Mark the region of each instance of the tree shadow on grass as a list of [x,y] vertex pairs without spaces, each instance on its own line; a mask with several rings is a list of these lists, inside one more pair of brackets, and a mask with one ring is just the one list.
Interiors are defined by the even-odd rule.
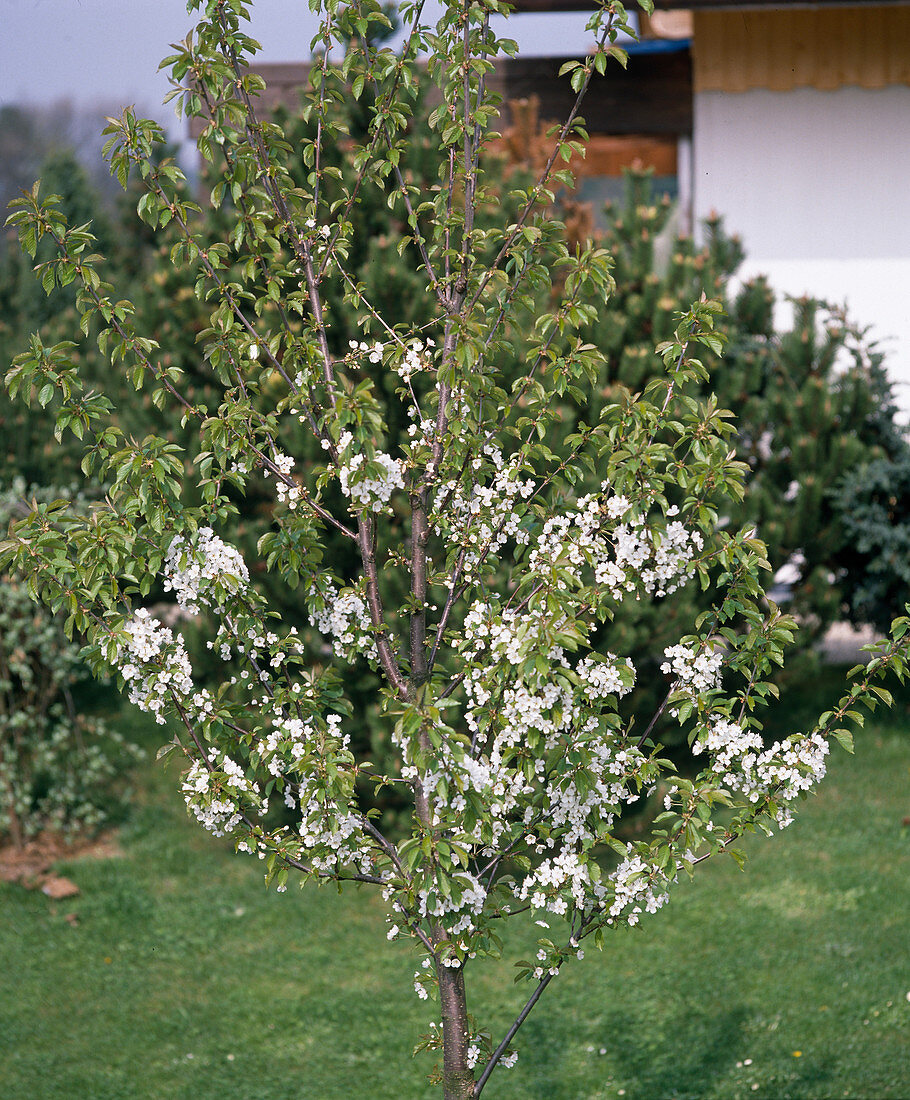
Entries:
[[542,1019],[525,1024],[521,1051],[528,1097],[552,1100],[589,1100],[617,1096],[621,1087],[627,1100],[700,1100],[713,1092],[715,1084],[728,1077],[744,1053],[744,1024],[750,1015],[745,1007],[661,1005],[647,999],[631,1009],[596,1011],[579,1027],[578,1019],[561,1021],[556,1029]]

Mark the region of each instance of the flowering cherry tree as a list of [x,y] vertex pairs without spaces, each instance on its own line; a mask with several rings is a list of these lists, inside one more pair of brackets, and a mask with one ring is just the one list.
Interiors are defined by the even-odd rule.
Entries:
[[[731,451],[730,413],[682,392],[704,373],[698,348],[719,349],[715,302],[701,301],[680,317],[674,339],[658,348],[665,372],[640,395],[619,391],[593,422],[558,431],[566,404],[581,402],[599,366],[599,351],[576,335],[612,288],[610,257],[594,246],[569,251],[551,202],[585,140],[580,104],[594,75],[625,57],[615,40],[629,26],[621,4],[608,2],[591,17],[592,52],[564,72],[577,97],[539,180],[514,197],[518,214],[507,225],[479,230],[476,215],[487,199],[482,155],[499,115],[487,82],[495,57],[514,48],[494,35],[490,17],[508,10],[499,0],[451,0],[433,26],[424,21],[422,1],[401,6],[406,41],[400,53],[374,46],[370,30],[387,19],[375,1],[311,0],[323,17],[305,110],[315,135],[301,152],[309,171],[306,188],[291,182],[283,131],[261,113],[243,0],[189,0],[199,22],[168,60],[178,110],[202,121],[198,149],[221,173],[204,200],[230,212],[234,229],[226,240],[206,245],[194,228],[201,208],[187,198],[179,166],[160,156],[161,128],[129,111],[109,123],[107,153],[116,178],[144,181],[138,214],[153,227],[177,226],[173,262],[192,267],[211,313],[198,350],[221,394],[217,408],[193,402],[155,339],[134,330],[132,306],[102,280],[88,227],[69,225],[39,187],[15,202],[11,217],[29,254],[48,237],[57,251],[38,271],[46,289],[75,282],[84,331],[94,333],[113,366],[197,428],[198,448],[188,454],[163,438],[128,439],[111,423],[108,397],[84,388],[70,343],[45,346],[37,335],[5,376],[11,394],[56,408],[57,431],[85,440],[84,470],[110,486],[106,500],[85,517],[58,503],[37,503],[0,547],[0,559],[87,638],[90,661],[116,670],[131,701],[175,734],[165,749],[183,756],[185,804],[203,827],[262,860],[277,890],[313,879],[374,885],[388,906],[388,937],[415,943],[417,996],[438,1001],[438,1018],[422,1045],[442,1052],[434,1078],[448,1100],[479,1096],[494,1070],[516,1062],[515,1034],[550,982],[616,925],[636,924],[665,904],[673,887],[711,855],[731,853],[743,833],[787,826],[795,800],[824,776],[829,734],[848,740],[841,722],[888,693],[872,679],[889,666],[904,672],[904,619],[841,701],[809,731],[766,745],[755,711],[775,692],[767,679],[795,628],[762,594],[763,548],[753,532],[725,529],[723,503],[742,495],[744,468]],[[417,257],[433,320],[417,331],[377,311],[348,269],[352,211],[364,179],[382,182]],[[629,601],[663,600],[692,583],[711,591],[714,601],[662,655],[663,703],[646,725],[623,712],[637,669],[602,642]],[[494,1039],[468,1014],[467,979],[485,956],[508,954],[510,917],[545,925],[535,958],[516,964],[531,988],[507,1033]],[[376,668],[393,750],[381,773],[352,745],[346,681],[359,662]],[[420,64],[440,91],[430,124],[444,154],[438,182],[424,194],[399,169]],[[202,686],[179,630],[156,619],[146,604],[164,588],[184,612],[213,622],[209,646],[226,664],[222,684]],[[252,563],[222,538],[238,497],[259,473],[274,485],[273,523]],[[353,184],[322,157],[337,97],[362,97],[372,118],[369,141],[353,150]],[[308,610],[310,631],[285,627],[254,584],[255,566],[277,572]],[[325,288],[342,293],[361,318],[362,339],[338,345]],[[366,796],[394,788],[413,807],[407,830],[391,832]],[[650,795],[662,803],[650,830],[633,843],[620,838],[625,808]],[[684,774],[661,754],[661,730],[684,729],[699,767]],[[288,424],[311,432],[318,462],[290,453]],[[391,408],[409,425],[400,439],[389,430]],[[549,311],[536,309],[541,287],[553,287]],[[502,361],[524,363],[520,376],[503,376]]]

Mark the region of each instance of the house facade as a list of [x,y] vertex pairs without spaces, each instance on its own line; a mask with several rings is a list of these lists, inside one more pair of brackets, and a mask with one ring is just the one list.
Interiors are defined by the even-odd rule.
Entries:
[[[808,293],[848,306],[852,319],[871,328],[886,350],[900,405],[910,419],[910,0],[822,0],[812,3],[795,0],[657,0],[655,17],[643,21],[644,49],[671,42],[691,69],[690,126],[677,128],[676,185],[685,227],[719,211],[730,229],[744,238],[748,258],[742,276],[765,273],[779,291],[796,296]],[[584,0],[517,0],[517,11],[560,12],[585,7]],[[670,117],[682,118],[679,88],[662,104]],[[631,74],[642,66],[635,49],[628,65]]]
[[793,295],[809,293],[848,305],[851,316],[882,340],[901,407],[910,417],[910,3],[718,5],[701,4],[692,11],[693,123],[691,194],[695,221],[716,210],[744,240],[748,255],[744,276],[765,272],[778,290]]

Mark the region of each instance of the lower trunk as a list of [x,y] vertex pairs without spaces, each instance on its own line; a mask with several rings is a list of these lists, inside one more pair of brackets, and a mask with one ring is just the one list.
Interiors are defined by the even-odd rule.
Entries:
[[469,1040],[465,987],[463,969],[442,966],[440,962],[437,966],[443,1036],[443,1072],[444,1100],[469,1100],[474,1094],[474,1072],[468,1065],[467,1056]]

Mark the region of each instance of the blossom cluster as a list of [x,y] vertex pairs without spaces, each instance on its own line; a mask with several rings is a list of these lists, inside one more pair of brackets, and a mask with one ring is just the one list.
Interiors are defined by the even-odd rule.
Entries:
[[[455,877],[458,892],[444,892],[435,885],[420,888],[417,892],[417,912],[421,918],[445,918],[453,914],[458,917],[449,927],[450,935],[456,937],[474,929],[476,918],[482,913],[486,898],[486,889],[477,877],[468,871],[463,871]],[[457,955],[453,955],[448,965],[461,965]]]
[[378,654],[371,617],[365,600],[354,589],[339,593],[331,584],[325,593],[323,607],[312,609],[309,621],[320,633],[333,639],[332,645],[335,656],[350,662],[360,655],[371,661],[378,661]]
[[[695,755],[708,753],[712,772],[729,790],[738,791],[753,804],[766,797],[776,801],[789,802],[821,780],[825,774],[829,744],[820,734],[794,735],[765,748],[760,734],[722,716],[714,716],[693,745]],[[785,805],[778,811],[777,820],[781,827],[790,823],[791,813]]]
[[[321,259],[327,252],[331,235],[331,228],[328,224],[317,225],[316,218],[308,218],[305,223],[312,257],[315,261]],[[298,267],[298,271],[302,271],[302,267]]]
[[216,605],[219,601],[214,586],[239,587],[249,582],[248,570],[239,551],[219,538],[210,527],[200,527],[191,540],[179,535],[172,540],[164,561],[164,589],[175,593],[178,604],[187,612],[198,613],[200,601],[208,605]]
[[164,713],[172,696],[191,701],[196,696],[201,707],[209,705],[207,693],[194,693],[191,666],[182,638],[151,615],[147,609],[139,609],[123,627],[127,642],[118,649],[116,664],[129,687],[129,701],[144,711],[153,714],[158,724],[165,724]]
[[[464,575],[468,579],[483,556],[495,556],[510,538],[521,544],[528,542],[528,534],[521,524],[525,503],[536,489],[534,479],[521,477],[519,460],[515,457],[507,461],[498,447],[488,444],[483,447],[484,458],[475,458],[472,463],[472,476],[467,484],[455,480],[442,481],[438,486],[430,518],[433,529],[449,543],[464,550]],[[483,468],[486,464],[490,469],[490,481],[484,485]]]
[[360,815],[330,799],[319,796],[319,792],[301,791],[301,818],[299,828],[300,836],[309,854],[309,863],[315,871],[329,872],[340,871],[342,867],[352,864],[366,874],[371,868],[371,852],[363,846]]
[[389,501],[394,490],[405,488],[403,463],[378,450],[370,460],[362,453],[350,453],[354,437],[346,431],[341,434],[338,445],[339,458],[338,463],[338,475],[342,491],[357,507],[380,512]]
[[568,893],[576,908],[584,907],[594,886],[586,861],[582,860],[579,853],[565,846],[557,856],[545,859],[517,885],[514,892],[518,901],[529,900],[533,908],[547,910],[557,915],[564,915],[568,909],[568,902],[564,894]]
[[575,668],[585,697],[592,701],[613,695],[621,698],[632,690],[635,680],[635,668],[628,658],[619,658],[609,651],[598,660],[591,657],[583,658]]
[[[622,807],[637,800],[637,778],[645,761],[640,751],[612,732],[600,719],[633,686],[635,671],[630,662],[611,653],[602,659],[586,655],[574,667],[563,650],[547,641],[550,619],[543,611],[501,609],[479,601],[467,612],[461,648],[466,667],[464,721],[473,741],[470,753],[458,742],[442,741],[420,776],[435,825],[444,825],[464,812],[469,799],[484,806],[480,821],[460,839],[488,857],[519,842],[543,858],[512,885],[514,898],[558,915],[586,905],[592,897],[608,897],[591,878],[587,854],[593,838],[605,836]],[[471,933],[484,903],[484,884],[466,875],[461,896],[425,898],[420,912],[445,919],[452,935]],[[411,745],[399,732],[397,741],[407,761]],[[528,659],[540,651],[547,655],[545,664]],[[403,775],[416,775],[416,769],[405,764]]]
[[[571,510],[548,519],[535,541],[529,556],[529,567],[533,572],[546,574],[558,569],[563,578],[582,585],[584,569],[591,569],[596,583],[605,587],[614,599],[622,599],[625,593],[640,592],[660,596],[671,594],[693,575],[695,558],[705,547],[700,531],[687,529],[681,521],[674,519],[662,528],[651,526],[633,513],[631,503],[626,496],[611,493],[609,483],[603,482],[600,493],[581,497]],[[678,507],[667,509],[667,518],[678,515]]]
[[[366,874],[371,868],[372,848],[364,842],[362,817],[353,806],[351,793],[332,789],[326,780],[324,767],[301,769],[297,791],[300,814],[298,832],[313,870],[324,872],[339,871],[344,865],[353,865]],[[326,716],[326,730],[314,752],[323,762],[331,758],[335,769],[349,761],[348,738],[340,732],[341,716],[330,714]]]
[[224,753],[208,767],[201,761],[196,762],[184,777],[182,789],[187,807],[205,828],[216,836],[233,835],[242,821],[242,803],[244,799],[260,802],[260,791],[256,784],[247,779],[242,768]]
[[428,339],[425,344],[420,340],[414,340],[407,346],[401,359],[396,366],[396,371],[405,383],[409,383],[413,375],[429,369],[429,363],[428,356],[435,343],[432,339]]
[[631,926],[637,924],[642,913],[654,913],[669,900],[666,888],[670,881],[663,872],[649,865],[628,845],[626,856],[608,878],[614,894],[608,908],[610,923],[622,915]]
[[661,665],[661,671],[676,678],[672,686],[673,692],[680,692],[693,700],[697,700],[709,692],[719,687],[723,657],[722,649],[714,648],[712,642],[700,650],[681,644],[665,648],[664,653],[666,659]]
[[[274,716],[272,728],[261,743],[257,746],[260,758],[270,774],[277,778],[295,770],[306,753],[308,744],[315,738],[314,720],[310,718],[293,717],[287,714],[281,713]],[[295,801],[289,788],[285,797],[285,803],[292,809]]]
[[276,450],[272,459],[272,464],[276,467],[275,478],[276,495],[279,502],[284,503],[292,510],[296,509],[302,494],[302,488],[290,479],[291,472],[295,463],[292,457]]
[[[472,1069],[477,1066],[482,1054],[482,1048],[477,1042],[472,1042],[468,1047],[466,1056],[467,1066]],[[506,1069],[513,1068],[517,1063],[519,1051],[513,1049],[506,1052],[500,1059],[498,1064],[501,1068]]]
[[374,365],[381,364],[384,351],[384,346],[381,342],[376,341],[371,345],[364,341],[349,340],[349,347],[353,356],[365,355],[370,363]]

